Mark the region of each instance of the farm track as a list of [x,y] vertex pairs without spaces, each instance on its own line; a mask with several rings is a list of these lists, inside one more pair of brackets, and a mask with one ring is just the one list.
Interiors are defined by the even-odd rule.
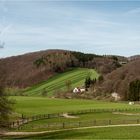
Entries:
[[80,117],[69,115],[68,113],[64,113],[62,116],[65,118],[78,118]]
[[4,132],[0,134],[3,136],[24,136],[31,135],[44,134],[48,133],[59,132],[73,130],[80,130],[84,129],[97,128],[101,128],[116,127],[120,127],[131,126],[129,127],[134,126],[140,126],[140,124],[122,124],[118,125],[113,125],[99,126],[84,127],[74,128],[65,129],[57,130],[51,130],[47,131],[35,132]]
[[119,114],[129,116],[140,116],[140,113],[130,113],[122,112],[124,113],[120,112],[113,112],[113,114],[117,114],[118,115]]

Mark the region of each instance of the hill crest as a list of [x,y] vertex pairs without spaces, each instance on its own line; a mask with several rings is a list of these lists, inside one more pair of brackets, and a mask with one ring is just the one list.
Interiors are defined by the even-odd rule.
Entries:
[[19,87],[24,88],[38,83],[48,79],[57,73],[60,73],[66,71],[70,68],[76,67],[87,68],[91,68],[95,69],[99,72],[105,74],[110,72],[120,66],[117,60],[112,57],[95,55],[96,54],[85,54],[80,52],[76,52],[64,50],[45,50],[47,51],[42,51],[16,56],[0,59],[0,84],[4,84],[9,87]]

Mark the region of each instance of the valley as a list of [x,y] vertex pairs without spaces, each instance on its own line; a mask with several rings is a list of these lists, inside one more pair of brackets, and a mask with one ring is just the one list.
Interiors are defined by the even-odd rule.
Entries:
[[[137,130],[139,127],[140,109],[139,101],[130,106],[128,98],[124,98],[124,93],[122,89],[128,90],[129,87],[125,86],[126,81],[130,82],[135,79],[139,72],[138,68],[134,68],[136,64],[139,65],[139,59],[133,60],[129,62],[126,58],[118,56],[109,56],[103,57],[90,54],[85,54],[77,52],[59,51],[49,51],[45,52],[36,53],[21,56],[19,60],[18,57],[2,60],[0,64],[1,68],[0,72],[8,66],[2,67],[3,62],[7,61],[11,61],[10,65],[16,65],[12,62],[15,58],[18,65],[20,65],[23,60],[21,58],[26,56],[33,59],[29,61],[24,61],[26,65],[24,70],[25,74],[29,69],[35,74],[30,77],[28,84],[24,80],[24,76],[21,77],[23,83],[7,82],[7,78],[12,78],[9,73],[5,78],[6,86],[5,91],[8,96],[9,94],[9,100],[14,101],[14,112],[10,116],[9,124],[10,123],[9,133],[3,133],[1,138],[54,138],[52,139],[59,138],[57,134],[59,134],[61,138],[65,138],[65,136],[72,133],[73,134],[66,138],[79,138],[76,136],[86,131],[90,132],[83,138],[102,138],[98,130],[104,130],[103,137],[108,136],[108,131],[112,131],[110,138],[115,138],[119,135],[114,136],[114,131],[119,131],[120,135],[120,138],[124,138],[124,134],[127,138],[126,132],[121,134],[121,128],[126,127],[127,131],[130,131],[129,127],[125,125],[134,125],[133,128]],[[70,58],[70,61],[59,61],[53,57],[56,53],[58,57],[66,57],[66,59]],[[120,97],[119,101],[115,99],[112,94],[115,90]],[[32,58],[35,54],[40,56],[44,53],[44,57],[40,59]],[[52,62],[57,61],[56,65],[50,65],[49,59]],[[118,65],[122,61],[128,62],[123,65]],[[32,81],[32,76],[37,78],[36,82]],[[23,71],[23,69],[18,69],[19,73]],[[33,65],[36,60],[37,67]],[[30,136],[30,132],[34,132],[34,134]],[[135,138],[140,137],[137,134]],[[121,84],[119,87],[116,83]],[[46,68],[50,66],[50,70]],[[20,132],[24,134],[20,136]],[[93,131],[96,135],[92,135]],[[50,55],[48,61],[48,54]],[[70,62],[70,65],[66,64]],[[131,76],[133,73],[133,79]],[[82,88],[83,92],[80,92]],[[90,127],[87,130],[86,127]],[[44,134],[38,134],[42,132]],[[15,75],[15,77],[20,78]],[[130,67],[133,66],[133,69]]]

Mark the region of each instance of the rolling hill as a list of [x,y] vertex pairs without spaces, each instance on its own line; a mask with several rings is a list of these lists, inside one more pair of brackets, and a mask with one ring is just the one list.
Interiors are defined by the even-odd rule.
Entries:
[[98,77],[98,73],[94,70],[93,69],[79,68],[75,68],[77,69],[73,69],[69,71],[65,72],[61,74],[56,74],[58,75],[54,76],[46,81],[43,82],[39,84],[33,86],[29,88],[25,91],[23,92],[27,95],[32,95],[36,96],[37,95],[41,95],[44,90],[46,91],[48,96],[55,94],[57,91],[66,90],[66,83],[67,81],[71,81],[71,87],[73,88],[79,86],[84,86],[84,82],[86,77],[87,77],[89,74],[91,78],[96,78]]
[[98,85],[98,89],[99,91],[97,92],[100,92],[105,95],[108,95],[110,93],[115,92],[119,93],[122,98],[123,99],[127,100],[128,93],[129,87],[130,82],[131,82],[137,79],[140,80],[140,59],[135,59],[137,60],[134,60],[130,62],[122,67],[115,70],[105,76],[104,81],[100,84]]
[[113,58],[115,57],[105,56],[101,56],[93,54],[85,54],[80,52],[76,52],[63,50],[46,50],[48,51],[43,51],[26,54],[18,56],[9,57],[9,58],[0,59],[0,84],[2,84],[7,87],[11,87],[26,88],[39,83],[48,79],[59,73],[62,73],[72,68],[78,68],[78,67],[82,68],[86,68],[95,69],[100,73],[104,74],[108,73],[112,71],[120,66],[119,61]]
[[135,55],[127,58],[129,59],[127,60],[131,61],[135,60],[140,59],[140,55]]

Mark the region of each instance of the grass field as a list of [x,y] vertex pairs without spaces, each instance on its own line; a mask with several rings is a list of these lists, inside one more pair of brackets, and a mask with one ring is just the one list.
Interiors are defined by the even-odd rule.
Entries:
[[76,68],[76,69],[71,70],[67,72],[60,74],[56,74],[58,75],[54,76],[46,81],[41,83],[37,85],[35,85],[32,87],[31,87],[24,91],[25,94],[33,96],[40,95],[41,95],[42,91],[45,89],[47,91],[47,95],[50,96],[54,94],[55,94],[56,91],[61,90],[66,90],[65,82],[68,80],[70,80],[72,83],[72,88],[79,86],[80,86],[80,87],[84,85],[85,78],[89,75],[92,77],[90,78],[98,78],[99,74],[93,69],[80,68]]
[[72,111],[88,109],[98,109],[119,108],[117,109],[126,108],[138,108],[140,107],[139,105],[135,105],[131,106],[127,104],[129,103],[117,103],[101,101],[92,100],[74,99],[55,99],[44,97],[36,97],[16,96],[11,96],[11,98],[16,100],[15,109],[16,112],[22,114],[29,116],[40,114],[57,113]]
[[[97,78],[99,75],[95,70],[91,69],[82,69],[78,68],[64,73],[63,74],[59,74],[42,83],[29,88],[24,92],[31,96],[13,96],[9,97],[16,100],[15,110],[17,117],[13,118],[13,120],[16,119],[23,114],[25,116],[32,116],[42,114],[60,113],[64,112],[64,113],[72,111],[84,110],[91,109],[125,109],[140,108],[140,105],[136,104],[131,106],[126,102],[112,102],[92,100],[76,99],[61,99],[45,97],[37,96],[40,95],[45,88],[47,91],[49,96],[53,96],[56,90],[66,90],[65,82],[68,80],[72,80],[72,87],[81,86],[83,85],[86,77],[90,74],[91,78]],[[39,120],[33,121],[23,125],[20,129],[11,129],[14,131],[45,131],[50,129],[43,126],[48,124],[52,125],[56,123],[60,123],[64,122],[69,124],[73,123],[82,122],[85,127],[84,122],[88,127],[90,123],[96,121],[96,125],[107,125],[109,121],[108,120],[111,120],[111,124],[121,124],[121,122],[125,120],[126,125],[127,121],[132,124],[137,122],[140,117],[139,110],[137,111],[131,111],[131,113],[138,113],[138,115],[133,115],[115,114],[112,112],[101,112],[81,114],[77,115],[77,118],[66,118],[62,117]],[[103,139],[107,138],[110,139],[117,138],[121,139],[126,138],[132,139],[130,138],[140,138],[139,129],[140,127],[127,127],[105,128],[100,128],[77,130],[73,130],[57,132],[49,133],[41,135],[30,136],[21,138],[33,138],[40,139],[38,138],[51,139],[94,139],[92,138],[99,139]],[[107,124],[103,121],[107,121]],[[57,128],[49,128],[51,129],[55,129]],[[56,129],[62,129],[61,127]],[[133,121],[131,122],[131,120],[135,120]],[[56,127],[56,125],[53,126]]]
[[71,130],[58,132],[54,132],[43,134],[31,136],[17,137],[18,138],[24,138],[29,139],[33,138],[38,139],[140,139],[140,135],[139,130],[140,130],[140,126],[131,126],[127,127],[129,126],[125,127],[117,127],[101,128],[94,128],[78,130]]
[[[110,120],[111,120],[111,124],[120,124],[124,123],[127,124],[132,124],[137,123],[137,120],[140,119],[140,113],[138,113],[139,111],[136,113],[137,112],[132,112],[134,115],[114,114],[114,112],[106,112],[94,113],[90,113],[75,115],[76,118],[67,118],[63,117],[57,118],[45,119],[31,122],[22,126],[23,127],[19,130],[22,131],[44,131],[52,129],[61,129],[62,123],[62,122],[65,123],[65,127],[68,128],[72,126],[72,124],[76,126],[78,123],[79,121],[81,126],[81,127],[86,126],[91,126],[94,122],[96,119],[96,124],[93,125],[107,125],[109,121]],[[53,127],[49,128],[51,127],[48,128],[45,126],[50,125]],[[138,114],[139,115],[136,115],[134,114]],[[126,111],[125,113],[127,114]],[[59,126],[61,127],[56,127]],[[52,126],[53,124],[54,126]]]
[[[55,99],[44,97],[16,96],[12,96],[9,98],[16,99],[15,110],[18,114],[23,114],[27,116],[31,116],[40,114],[57,113],[72,111],[82,110],[89,109],[113,109],[136,108],[140,108],[140,105],[136,104],[131,106],[126,102],[118,103],[103,101],[92,100],[74,99]],[[127,126],[125,130],[124,129],[125,128],[121,127],[119,128],[102,128],[79,130],[63,131],[61,132],[49,133],[45,135],[31,136],[25,138],[31,138],[60,139],[80,139],[81,137],[86,139],[89,138],[109,138],[107,139],[116,138],[128,138],[140,138],[140,135],[135,133],[136,131],[138,134],[138,131],[140,127],[132,127],[132,129],[128,128]],[[120,114],[113,114],[113,112],[102,112],[98,113],[90,113],[77,115],[78,118],[55,118],[40,120],[34,121],[27,124],[23,125],[21,130],[16,130],[18,129],[12,130],[15,131],[45,131],[50,129],[43,127],[48,124],[60,123],[64,122],[70,124],[72,123],[83,122],[88,126],[89,125],[85,122],[87,121],[90,123],[94,121],[94,120],[99,121],[99,125],[107,125],[102,122],[102,121],[107,120],[112,120],[113,124],[117,124],[121,123],[116,120],[122,121],[120,120],[125,120],[127,125],[127,120],[132,120],[136,120],[140,118],[140,115],[129,116]],[[134,130],[134,136],[133,134],[129,134],[129,132],[133,132]],[[136,113],[134,110],[130,113]],[[125,131],[119,131],[123,128],[123,129]],[[132,124],[137,122],[132,121]],[[140,112],[138,111],[137,111],[138,114]],[[128,122],[131,123],[130,121]],[[84,133],[85,135],[82,134]]]

